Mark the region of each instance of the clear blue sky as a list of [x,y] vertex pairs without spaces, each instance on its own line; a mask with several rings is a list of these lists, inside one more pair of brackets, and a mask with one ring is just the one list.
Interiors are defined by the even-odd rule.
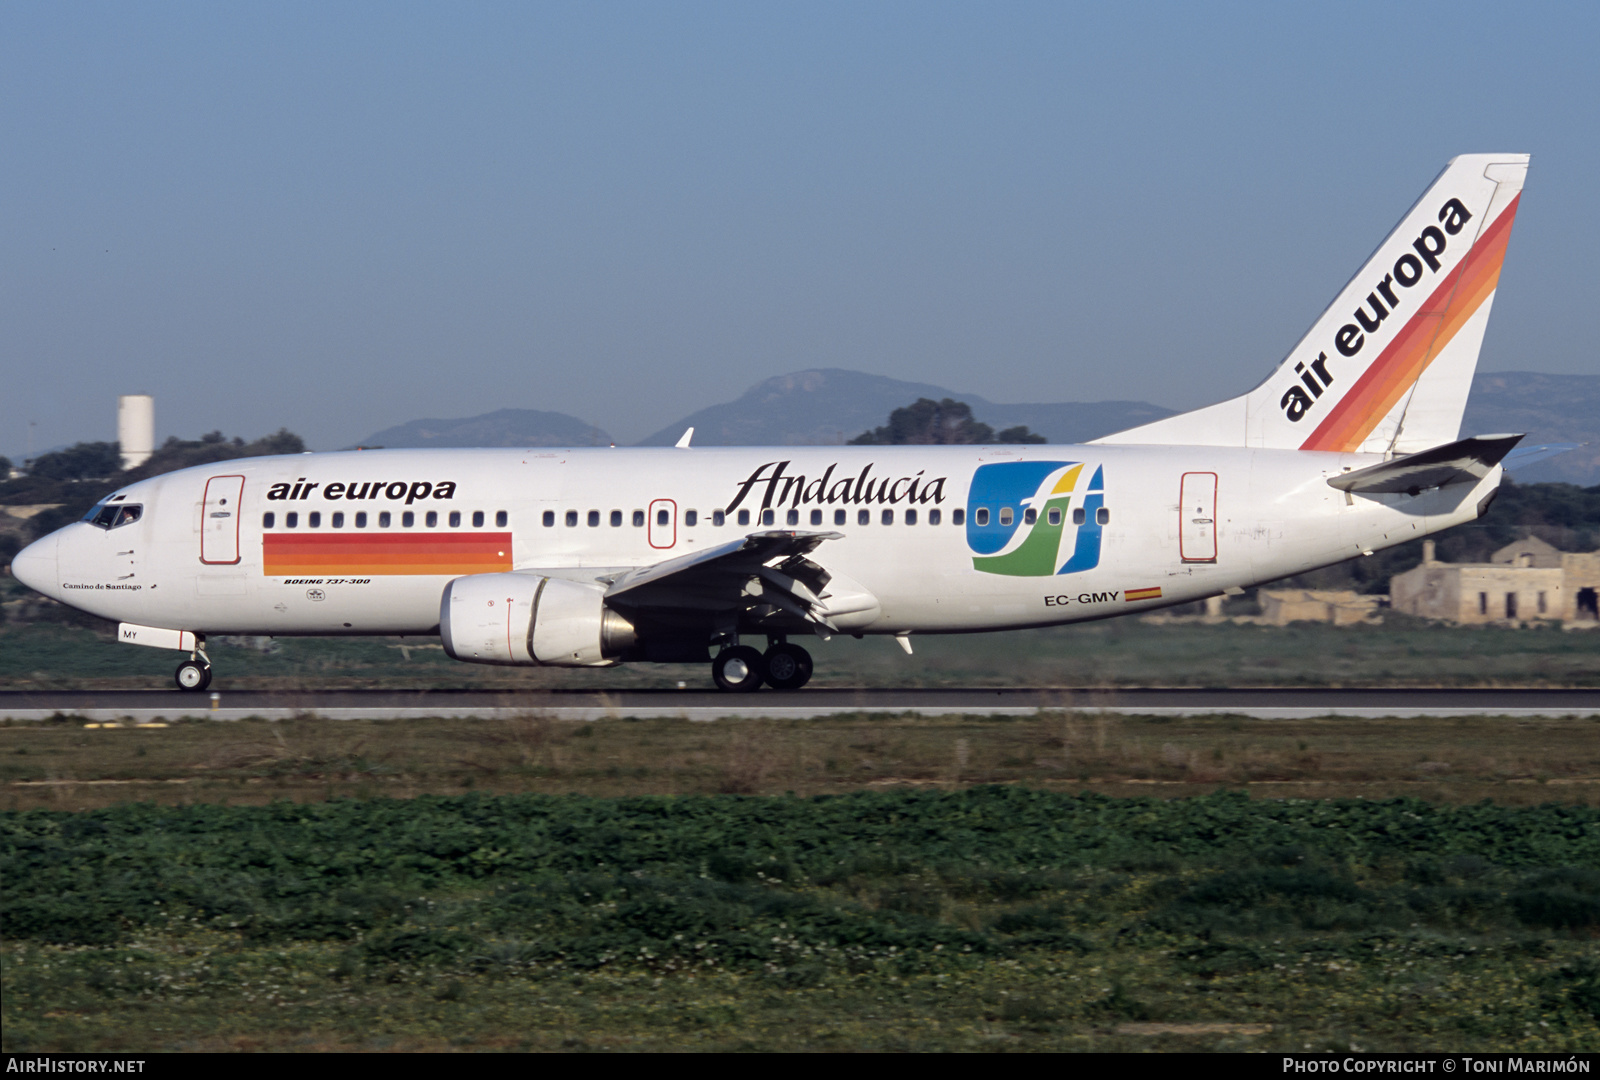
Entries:
[[1531,151],[1534,161],[1486,342],[1482,369],[1599,374],[1600,4],[1415,4],[418,4],[10,3],[0,16],[0,452],[20,458],[33,420],[37,447],[113,436],[117,393],[154,393],[159,437],[214,429],[251,437],[286,426],[328,449],[405,420],[522,407],[573,413],[629,441],[776,373],[828,365],[941,384],[1001,401],[1129,398],[1188,408],[1248,389],[1286,352],[1451,155],[1479,151]]

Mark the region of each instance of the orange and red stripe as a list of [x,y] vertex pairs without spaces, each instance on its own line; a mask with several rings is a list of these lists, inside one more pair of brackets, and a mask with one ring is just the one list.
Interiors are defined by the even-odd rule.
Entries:
[[1512,223],[1520,200],[1520,193],[1490,226],[1459,265],[1449,273],[1421,307],[1302,445],[1303,450],[1349,452],[1357,450],[1381,421],[1497,287]]
[[461,575],[511,570],[512,564],[512,534],[508,532],[482,533],[358,533],[269,532],[263,537],[263,567],[266,576],[391,575]]

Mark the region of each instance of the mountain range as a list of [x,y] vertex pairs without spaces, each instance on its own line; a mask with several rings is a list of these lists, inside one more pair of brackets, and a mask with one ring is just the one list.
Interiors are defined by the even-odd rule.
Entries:
[[[965,400],[977,419],[999,430],[1023,424],[1053,443],[1079,443],[1171,415],[1173,410],[1141,401],[1006,404],[939,386],[838,369],[814,369],[768,378],[732,402],[709,406],[664,427],[636,444],[642,446],[670,446],[692,425],[696,446],[840,444],[885,422],[891,411],[921,398]],[[1516,473],[1520,482],[1561,481],[1588,486],[1600,483],[1600,377],[1509,372],[1477,374],[1461,433],[1528,432],[1524,445],[1559,442],[1587,444]],[[603,429],[567,414],[534,410],[504,409],[472,418],[416,420],[377,432],[360,441],[363,446],[407,447],[607,445],[613,441]]]

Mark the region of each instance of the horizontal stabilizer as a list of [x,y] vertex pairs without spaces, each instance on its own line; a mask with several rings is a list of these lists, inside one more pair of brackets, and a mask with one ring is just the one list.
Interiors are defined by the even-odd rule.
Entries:
[[1476,484],[1489,474],[1512,450],[1525,435],[1507,434],[1474,437],[1449,443],[1367,468],[1329,478],[1329,485],[1345,491],[1359,493],[1407,493],[1415,495],[1423,490],[1461,483]]
[[1576,443],[1558,443],[1515,448],[1504,460],[1503,465],[1509,471],[1514,471],[1579,448],[1586,444]]

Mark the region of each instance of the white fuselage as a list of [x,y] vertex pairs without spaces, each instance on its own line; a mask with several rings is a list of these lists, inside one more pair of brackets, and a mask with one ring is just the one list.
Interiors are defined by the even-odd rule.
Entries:
[[[367,451],[246,459],[188,469],[128,485],[101,506],[140,506],[136,521],[104,528],[87,521],[64,527],[17,556],[16,575],[40,592],[110,620],[207,634],[380,635],[436,633],[443,587],[465,574],[531,571],[589,580],[693,553],[765,528],[836,533],[808,557],[872,593],[879,603],[869,625],[846,625],[849,633],[939,633],[1000,630],[1094,619],[1186,602],[1343,561],[1474,519],[1501,479],[1498,466],[1481,482],[1408,495],[1349,495],[1328,485],[1328,478],[1381,461],[1373,455],[1217,447],[1045,446],[851,447],[535,450],[493,449]],[[1034,553],[1005,563],[1037,531]]]

